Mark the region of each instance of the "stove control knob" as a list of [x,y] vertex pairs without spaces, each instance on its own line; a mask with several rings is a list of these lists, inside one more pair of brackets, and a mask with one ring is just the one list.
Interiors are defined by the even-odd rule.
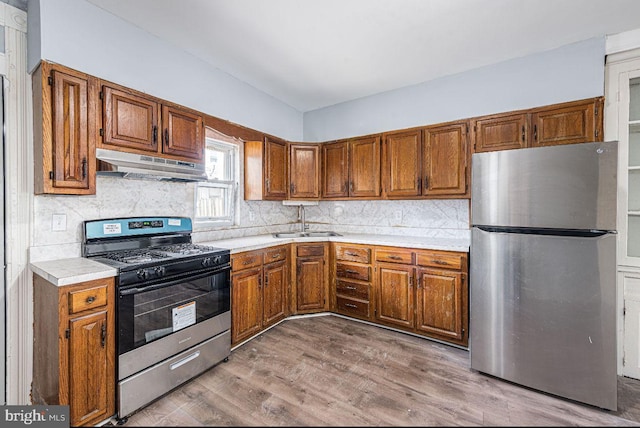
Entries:
[[138,269],[136,273],[138,278],[143,280],[148,278],[148,274],[147,270],[143,269]]
[[154,269],[156,276],[161,277],[165,275],[165,267],[161,266],[158,266]]
[[209,267],[213,265],[213,263],[210,257],[205,257],[202,261],[202,265],[205,267]]
[[219,264],[221,262],[222,258],[222,257],[218,255],[219,256],[214,256],[213,259],[213,263],[215,264]]

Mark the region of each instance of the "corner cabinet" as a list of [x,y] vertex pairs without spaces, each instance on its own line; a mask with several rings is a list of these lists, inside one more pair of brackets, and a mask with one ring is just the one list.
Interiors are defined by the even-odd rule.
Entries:
[[57,286],[34,274],[34,359],[32,393],[34,404],[69,405],[71,426],[92,426],[115,414],[115,336],[115,287],[113,278],[100,279],[67,286]]
[[287,200],[289,183],[287,145],[285,141],[267,137],[262,141],[245,141],[244,146],[244,200]]
[[65,67],[42,61],[32,76],[33,92],[34,126],[34,156],[35,170],[34,185],[35,193],[86,195],[95,194],[96,189],[95,176],[96,164],[95,151],[99,118],[98,79]]
[[307,200],[320,198],[321,175],[320,170],[321,169],[320,148],[319,144],[295,144],[291,143],[289,146],[289,169],[290,173],[289,182],[289,199],[300,199]]
[[296,314],[313,313],[325,311],[329,309],[328,295],[328,266],[325,258],[328,254],[326,243],[318,242],[315,243],[293,244],[293,251],[295,256],[294,269],[292,275],[293,292],[292,297],[292,313]]

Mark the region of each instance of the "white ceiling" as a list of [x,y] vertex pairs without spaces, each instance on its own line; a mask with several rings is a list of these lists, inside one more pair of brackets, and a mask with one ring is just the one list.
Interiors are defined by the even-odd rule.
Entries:
[[299,0],[87,0],[98,6],[192,54],[303,112],[370,95],[554,48],[593,37],[640,28],[640,0]]

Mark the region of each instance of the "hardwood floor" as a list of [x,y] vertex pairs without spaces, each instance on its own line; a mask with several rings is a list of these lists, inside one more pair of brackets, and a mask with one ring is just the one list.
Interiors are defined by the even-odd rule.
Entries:
[[232,352],[228,362],[220,364],[131,416],[125,426],[404,426],[465,425],[517,426],[530,425],[640,426],[640,381],[619,377],[619,411],[610,412],[537,392],[470,370],[468,351],[335,316],[323,316],[287,320]]

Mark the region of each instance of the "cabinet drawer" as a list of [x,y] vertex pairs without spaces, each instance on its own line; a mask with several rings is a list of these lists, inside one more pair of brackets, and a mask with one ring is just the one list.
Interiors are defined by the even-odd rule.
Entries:
[[69,292],[68,299],[69,297],[69,313],[72,314],[90,309],[98,308],[107,305],[108,288],[108,284],[103,285],[87,289]]
[[346,315],[351,315],[363,317],[368,318],[370,317],[370,304],[367,302],[345,298],[338,296],[336,302],[336,308],[337,312],[342,313]]
[[237,271],[254,267],[260,266],[262,263],[262,256],[261,252],[258,251],[242,254],[232,256],[232,270]]
[[263,255],[263,260],[264,264],[270,263],[287,259],[287,247],[277,247],[275,248],[267,249]]
[[357,283],[341,280],[338,279],[336,282],[336,294],[338,294],[363,300],[370,300],[369,295],[369,284]]
[[395,249],[377,249],[375,255],[376,261],[381,262],[401,263],[406,264],[413,264],[413,254],[411,250]]
[[453,269],[459,270],[462,269],[464,256],[462,254],[458,254],[431,252],[422,252],[420,253],[416,253],[417,261],[416,263],[421,266],[435,267]]
[[338,262],[336,264],[336,276],[340,278],[347,278],[360,280],[365,281],[370,281],[370,268],[367,266],[362,266],[344,263]]
[[371,259],[371,250],[368,248],[355,247],[336,244],[335,248],[337,260],[350,261],[362,263],[366,264],[370,263]]
[[297,246],[297,257],[316,256],[324,256],[324,244],[319,245],[301,245]]

